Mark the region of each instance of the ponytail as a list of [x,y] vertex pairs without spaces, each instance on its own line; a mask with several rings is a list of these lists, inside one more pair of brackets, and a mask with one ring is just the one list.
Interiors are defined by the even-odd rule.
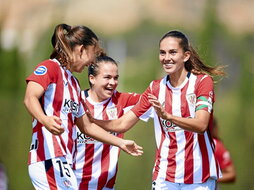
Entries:
[[85,26],[78,26],[72,27],[66,24],[60,24],[55,27],[54,33],[51,39],[51,42],[54,49],[50,56],[51,60],[55,58],[59,61],[62,66],[67,68],[68,70],[73,62],[73,60],[72,51],[73,51],[75,46],[78,45],[82,45],[86,48],[87,46],[94,45],[98,45],[98,38],[94,32],[92,30]]

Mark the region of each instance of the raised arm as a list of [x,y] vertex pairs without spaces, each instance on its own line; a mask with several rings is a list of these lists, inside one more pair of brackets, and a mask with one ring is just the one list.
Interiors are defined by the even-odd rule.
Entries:
[[40,103],[39,100],[43,94],[45,92],[44,91],[43,87],[39,84],[35,82],[31,81],[29,81],[27,85],[27,86],[24,99],[24,103],[26,108],[31,115],[31,116],[35,118],[43,125],[53,134],[58,135],[64,132],[64,129],[61,125],[61,120],[59,117],[53,116],[48,116],[44,113]]
[[143,148],[137,145],[134,141],[130,140],[126,140],[115,136],[107,132],[97,125],[93,123],[91,123],[86,114],[81,117],[77,119],[76,123],[79,128],[81,132],[90,136],[99,141],[116,146],[117,146],[127,153],[133,156],[139,156],[143,154]]

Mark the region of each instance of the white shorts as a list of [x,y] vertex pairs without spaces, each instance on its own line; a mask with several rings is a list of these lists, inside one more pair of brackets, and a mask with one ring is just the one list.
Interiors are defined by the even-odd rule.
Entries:
[[54,189],[63,190],[76,190],[78,189],[77,185],[77,181],[73,171],[71,167],[67,162],[65,157],[57,157],[59,158],[55,158],[48,160],[35,163],[29,165],[28,168],[29,175],[31,179],[32,183],[36,190]]
[[215,190],[216,188],[217,181],[213,179],[208,179],[206,182],[202,183],[187,184],[183,183],[175,183],[167,181],[160,179],[156,179],[158,180],[153,181],[152,186],[152,190]]

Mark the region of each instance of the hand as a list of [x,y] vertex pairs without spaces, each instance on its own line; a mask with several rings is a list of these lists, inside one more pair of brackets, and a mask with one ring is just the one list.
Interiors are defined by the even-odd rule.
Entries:
[[60,135],[64,132],[64,128],[61,126],[62,122],[60,118],[56,116],[46,116],[43,121],[42,123],[46,128],[49,131],[53,134],[56,135]]
[[127,140],[123,139],[123,143],[120,147],[122,150],[129,154],[133,156],[141,156],[143,153],[143,148],[135,143],[135,142],[131,140]]
[[91,123],[94,123],[94,118],[91,113],[90,110],[86,104],[84,104],[85,111],[87,116]]
[[166,120],[170,120],[170,117],[172,115],[166,112],[164,107],[163,107],[155,96],[151,94],[148,94],[148,99],[151,104],[155,110],[155,111],[159,117]]

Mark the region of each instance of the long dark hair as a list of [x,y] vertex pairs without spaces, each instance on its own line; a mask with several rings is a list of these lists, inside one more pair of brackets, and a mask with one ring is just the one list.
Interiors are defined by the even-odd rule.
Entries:
[[160,44],[162,40],[166,38],[171,37],[175,38],[180,39],[179,45],[184,51],[184,52],[188,51],[190,52],[190,56],[189,60],[185,62],[185,69],[189,72],[191,72],[195,74],[208,74],[212,76],[224,76],[225,74],[223,70],[224,68],[223,66],[219,66],[213,67],[205,65],[201,59],[200,58],[198,54],[195,50],[190,44],[187,37],[182,33],[178,31],[171,31],[167,33],[161,38],[160,42]]
[[98,38],[94,32],[92,30],[85,26],[78,26],[72,27],[66,24],[60,24],[55,27],[55,28],[51,41],[53,48],[54,48],[52,53],[50,56],[51,59],[55,58],[58,59],[63,67],[70,68],[70,63],[71,65],[73,61],[72,52],[74,50],[75,45],[82,45],[86,48],[87,46],[94,45],[96,46],[98,43]]

